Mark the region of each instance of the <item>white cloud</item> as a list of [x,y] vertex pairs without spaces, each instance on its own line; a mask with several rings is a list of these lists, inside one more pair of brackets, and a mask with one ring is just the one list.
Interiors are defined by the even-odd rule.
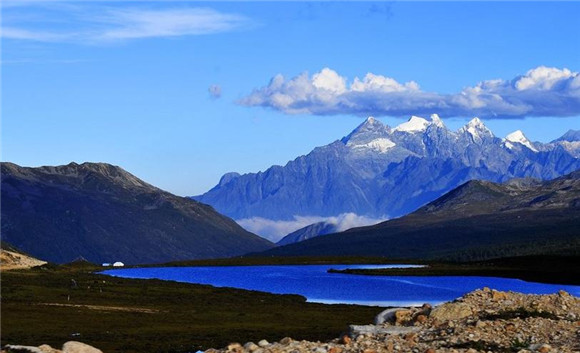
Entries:
[[565,81],[577,75],[577,73],[573,73],[568,69],[565,68],[561,70],[556,68],[552,68],[541,66],[534,69],[529,70],[527,74],[517,79],[514,85],[516,89],[521,91],[533,89],[542,90],[551,90],[557,83]]
[[220,85],[214,84],[208,88],[208,92],[209,92],[211,98],[216,98],[214,99],[220,98],[222,93],[222,89]]
[[54,42],[67,40],[73,37],[77,35],[73,33],[62,34],[64,33],[55,33],[43,31],[28,30],[24,29],[8,27],[2,27],[1,34],[2,38],[12,39],[27,40],[49,42]]
[[251,232],[259,235],[271,241],[276,242],[288,234],[313,223],[324,222],[330,223],[336,225],[339,231],[343,231],[351,228],[375,224],[384,221],[387,217],[379,219],[359,215],[352,213],[346,213],[333,217],[309,216],[294,216],[294,220],[273,220],[260,217],[256,217],[236,220],[239,225]]
[[[5,9],[1,36],[6,39],[25,40],[45,42],[65,42],[91,44],[147,38],[174,37],[183,36],[203,35],[229,31],[239,28],[249,23],[248,19],[242,15],[220,12],[207,8],[182,7],[176,8],[156,8],[132,5],[121,7],[115,7],[102,5],[94,6],[82,6],[74,3],[68,6],[55,6],[49,13],[35,12],[34,3],[29,3],[32,9],[20,7]],[[32,12],[37,19],[33,22],[23,22],[19,20],[25,10]],[[17,11],[16,16],[12,13]]]
[[336,217],[332,217],[326,220],[327,223],[331,223],[337,225],[338,231],[344,231],[352,228],[364,226],[371,225],[387,220],[387,217],[381,218],[373,218],[365,216],[358,215],[354,213],[345,213]]
[[435,112],[447,117],[462,116],[478,116],[488,118],[519,118],[541,116],[572,116],[580,114],[580,74],[567,69],[552,68],[541,66],[528,71],[525,75],[509,80],[498,79],[483,81],[472,87],[467,87],[455,94],[442,94],[422,91],[415,81],[400,83],[393,78],[371,73],[367,73],[362,79],[355,77],[349,85],[346,77],[341,76],[334,70],[325,68],[310,77],[306,72],[288,80],[281,75],[275,75],[267,86],[254,90],[251,94],[241,99],[238,103],[242,105],[267,107],[290,114],[304,114],[327,115],[342,114],[386,116],[402,116],[428,114]]
[[189,8],[187,9],[172,9],[152,10],[132,9],[112,10],[104,21],[109,22],[114,28],[107,29],[98,35],[99,39],[110,40],[180,36],[210,34],[232,30],[245,21],[244,17],[238,15],[221,13],[211,9],[199,8]]
[[312,85],[318,89],[323,90],[327,90],[338,94],[343,93],[346,89],[346,79],[342,77],[332,70],[327,68],[323,68],[318,74],[313,75],[312,80]]

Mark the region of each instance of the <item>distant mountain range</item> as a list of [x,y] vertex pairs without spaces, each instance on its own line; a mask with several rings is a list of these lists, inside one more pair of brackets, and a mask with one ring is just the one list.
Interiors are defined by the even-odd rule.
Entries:
[[448,130],[436,114],[428,118],[414,117],[393,129],[370,117],[347,136],[326,146],[316,148],[307,155],[299,157],[283,166],[273,166],[265,171],[241,175],[234,173],[224,175],[217,186],[194,199],[214,206],[219,212],[235,219],[262,218],[272,220],[292,220],[294,216],[317,216],[328,217],[348,213],[382,219],[398,217],[409,213],[460,185],[474,179],[501,182],[520,177],[530,177],[547,180],[572,172],[580,168],[580,131],[570,131],[560,138],[548,143],[531,142],[519,130],[502,139],[497,137],[476,117],[458,131]]
[[550,181],[543,181],[531,179],[515,179],[502,184],[485,181],[469,181],[409,215],[372,226],[356,228],[340,233],[320,236],[297,243],[272,249],[259,255],[266,256],[294,256],[337,255],[382,256],[394,258],[465,260],[481,260],[493,258],[526,255],[580,255],[580,170]]
[[232,220],[216,212],[212,207],[184,197],[179,197],[159,189],[141,180],[119,167],[102,163],[71,164],[53,167],[26,168],[10,163],[1,163],[1,222],[2,240],[33,256],[56,263],[70,262],[80,256],[94,263],[121,261],[127,264],[166,262],[170,261],[233,256],[271,248],[273,244],[243,229]]

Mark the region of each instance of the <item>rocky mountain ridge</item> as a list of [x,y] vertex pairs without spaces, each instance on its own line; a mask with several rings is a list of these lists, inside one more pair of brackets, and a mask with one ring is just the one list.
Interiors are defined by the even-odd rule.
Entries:
[[258,217],[274,220],[291,220],[295,215],[328,217],[346,213],[352,213],[377,218],[393,218],[407,214],[458,186],[472,179],[504,182],[513,178],[533,178],[548,180],[580,169],[580,133],[572,131],[549,143],[532,142],[519,130],[503,138],[496,137],[477,117],[457,131],[450,131],[436,114],[428,118],[413,117],[407,122],[392,128],[371,117],[366,120],[345,137],[328,145],[316,148],[307,155],[299,157],[283,166],[273,166],[263,172],[240,175],[236,173],[227,173],[213,189],[195,199],[213,206],[219,211],[235,219]]
[[127,264],[163,262],[204,258],[235,256],[251,251],[269,249],[273,244],[243,229],[232,220],[218,213],[211,207],[188,198],[176,196],[150,185],[119,167],[103,163],[72,163],[63,166],[31,168],[22,167],[11,163],[2,163],[2,239],[32,255],[51,262],[64,263],[81,256],[94,263],[122,261]]

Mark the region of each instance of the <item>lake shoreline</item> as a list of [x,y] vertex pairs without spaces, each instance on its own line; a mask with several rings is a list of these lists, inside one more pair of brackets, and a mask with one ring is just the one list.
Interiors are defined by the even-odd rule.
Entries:
[[[75,263],[67,265],[49,264],[31,269],[2,272],[1,345],[12,344],[38,345],[46,343],[56,347],[71,339],[82,341],[109,352],[187,352],[225,346],[234,341],[245,342],[266,339],[274,343],[288,336],[298,340],[327,342],[348,331],[349,324],[365,325],[371,323],[381,309],[376,307],[336,304],[331,305],[306,302],[302,296],[272,294],[261,292],[158,280],[123,279],[97,274],[103,267],[85,263]],[[343,259],[310,259],[302,258],[292,261],[299,264],[350,262]],[[231,264],[242,265],[241,259],[203,261],[208,266]],[[351,263],[394,263],[391,259],[365,260],[350,258]],[[285,259],[267,259],[270,264],[281,264]],[[395,261],[399,263],[422,263],[417,261]],[[251,265],[267,261],[253,259]]]
[[[530,282],[510,278],[470,275],[457,276],[449,275],[434,276],[430,274],[431,268],[415,264],[339,264],[289,265],[273,264],[275,265],[231,266],[150,267],[105,270],[101,273],[115,277],[139,279],[156,279],[215,286],[221,288],[231,288],[275,294],[303,296],[309,302],[329,304],[350,304],[382,307],[393,306],[408,306],[421,305],[426,302],[437,304],[452,300],[478,288],[491,287],[501,290],[508,290],[531,294],[549,294],[563,289],[575,295],[580,295],[580,287],[560,283],[550,284]],[[405,276],[406,271],[427,271],[427,276]],[[374,274],[395,273],[387,276],[356,276],[357,272]]]
[[2,288],[1,323],[1,346],[8,344],[35,345],[48,344],[56,348],[70,340],[78,340],[108,352],[189,352],[227,345],[231,340],[254,339],[279,340],[288,335],[307,340],[328,340],[347,330],[350,324],[364,324],[372,321],[381,308],[352,305],[329,305],[306,302],[305,298],[297,295],[279,295],[260,292],[168,281],[116,278],[96,273],[101,267],[86,263],[67,265],[47,265],[25,270],[2,271],[0,282]]
[[348,269],[340,270],[332,269],[328,272],[355,275],[378,276],[473,276],[518,279],[529,282],[566,285],[580,285],[580,256],[529,256],[527,257],[505,258],[480,262],[466,263],[429,263],[426,267],[416,268],[372,269]]
[[474,262],[457,262],[419,259],[349,256],[324,256],[320,257],[306,256],[271,257],[248,256],[218,259],[178,261],[158,264],[146,264],[127,266],[127,268],[170,267],[237,266],[287,265],[348,264],[366,264],[373,265],[396,264],[412,264],[428,266],[421,269],[363,270],[340,270],[336,272],[360,275],[421,276],[474,276],[519,279],[524,281],[549,284],[580,285],[580,255],[561,256],[551,255],[528,256],[501,258],[491,260]]

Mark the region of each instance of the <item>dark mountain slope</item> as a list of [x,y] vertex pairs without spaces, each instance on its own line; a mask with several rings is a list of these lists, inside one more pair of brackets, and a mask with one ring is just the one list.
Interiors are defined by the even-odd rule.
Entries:
[[371,226],[352,229],[344,232],[322,236],[299,243],[273,249],[261,254],[283,256],[294,255],[351,255],[384,256],[396,258],[422,258],[429,259],[440,258],[462,260],[477,260],[507,256],[542,254],[580,254],[580,172],[578,171],[545,183],[532,180],[516,180],[503,184],[475,181],[464,184],[408,216]]
[[318,222],[299,229],[295,231],[290,233],[280,240],[276,244],[280,246],[294,243],[302,241],[313,238],[318,236],[337,232],[340,229],[337,229],[337,225],[332,223],[326,222]]
[[59,263],[68,262],[80,256],[92,262],[122,261],[129,264],[163,262],[178,260],[223,257],[268,249],[273,244],[244,230],[229,218],[219,214],[210,206],[168,193],[142,181],[119,167],[101,163],[72,164],[55,167],[25,168],[9,163],[2,163],[2,239],[22,250],[40,258]]

